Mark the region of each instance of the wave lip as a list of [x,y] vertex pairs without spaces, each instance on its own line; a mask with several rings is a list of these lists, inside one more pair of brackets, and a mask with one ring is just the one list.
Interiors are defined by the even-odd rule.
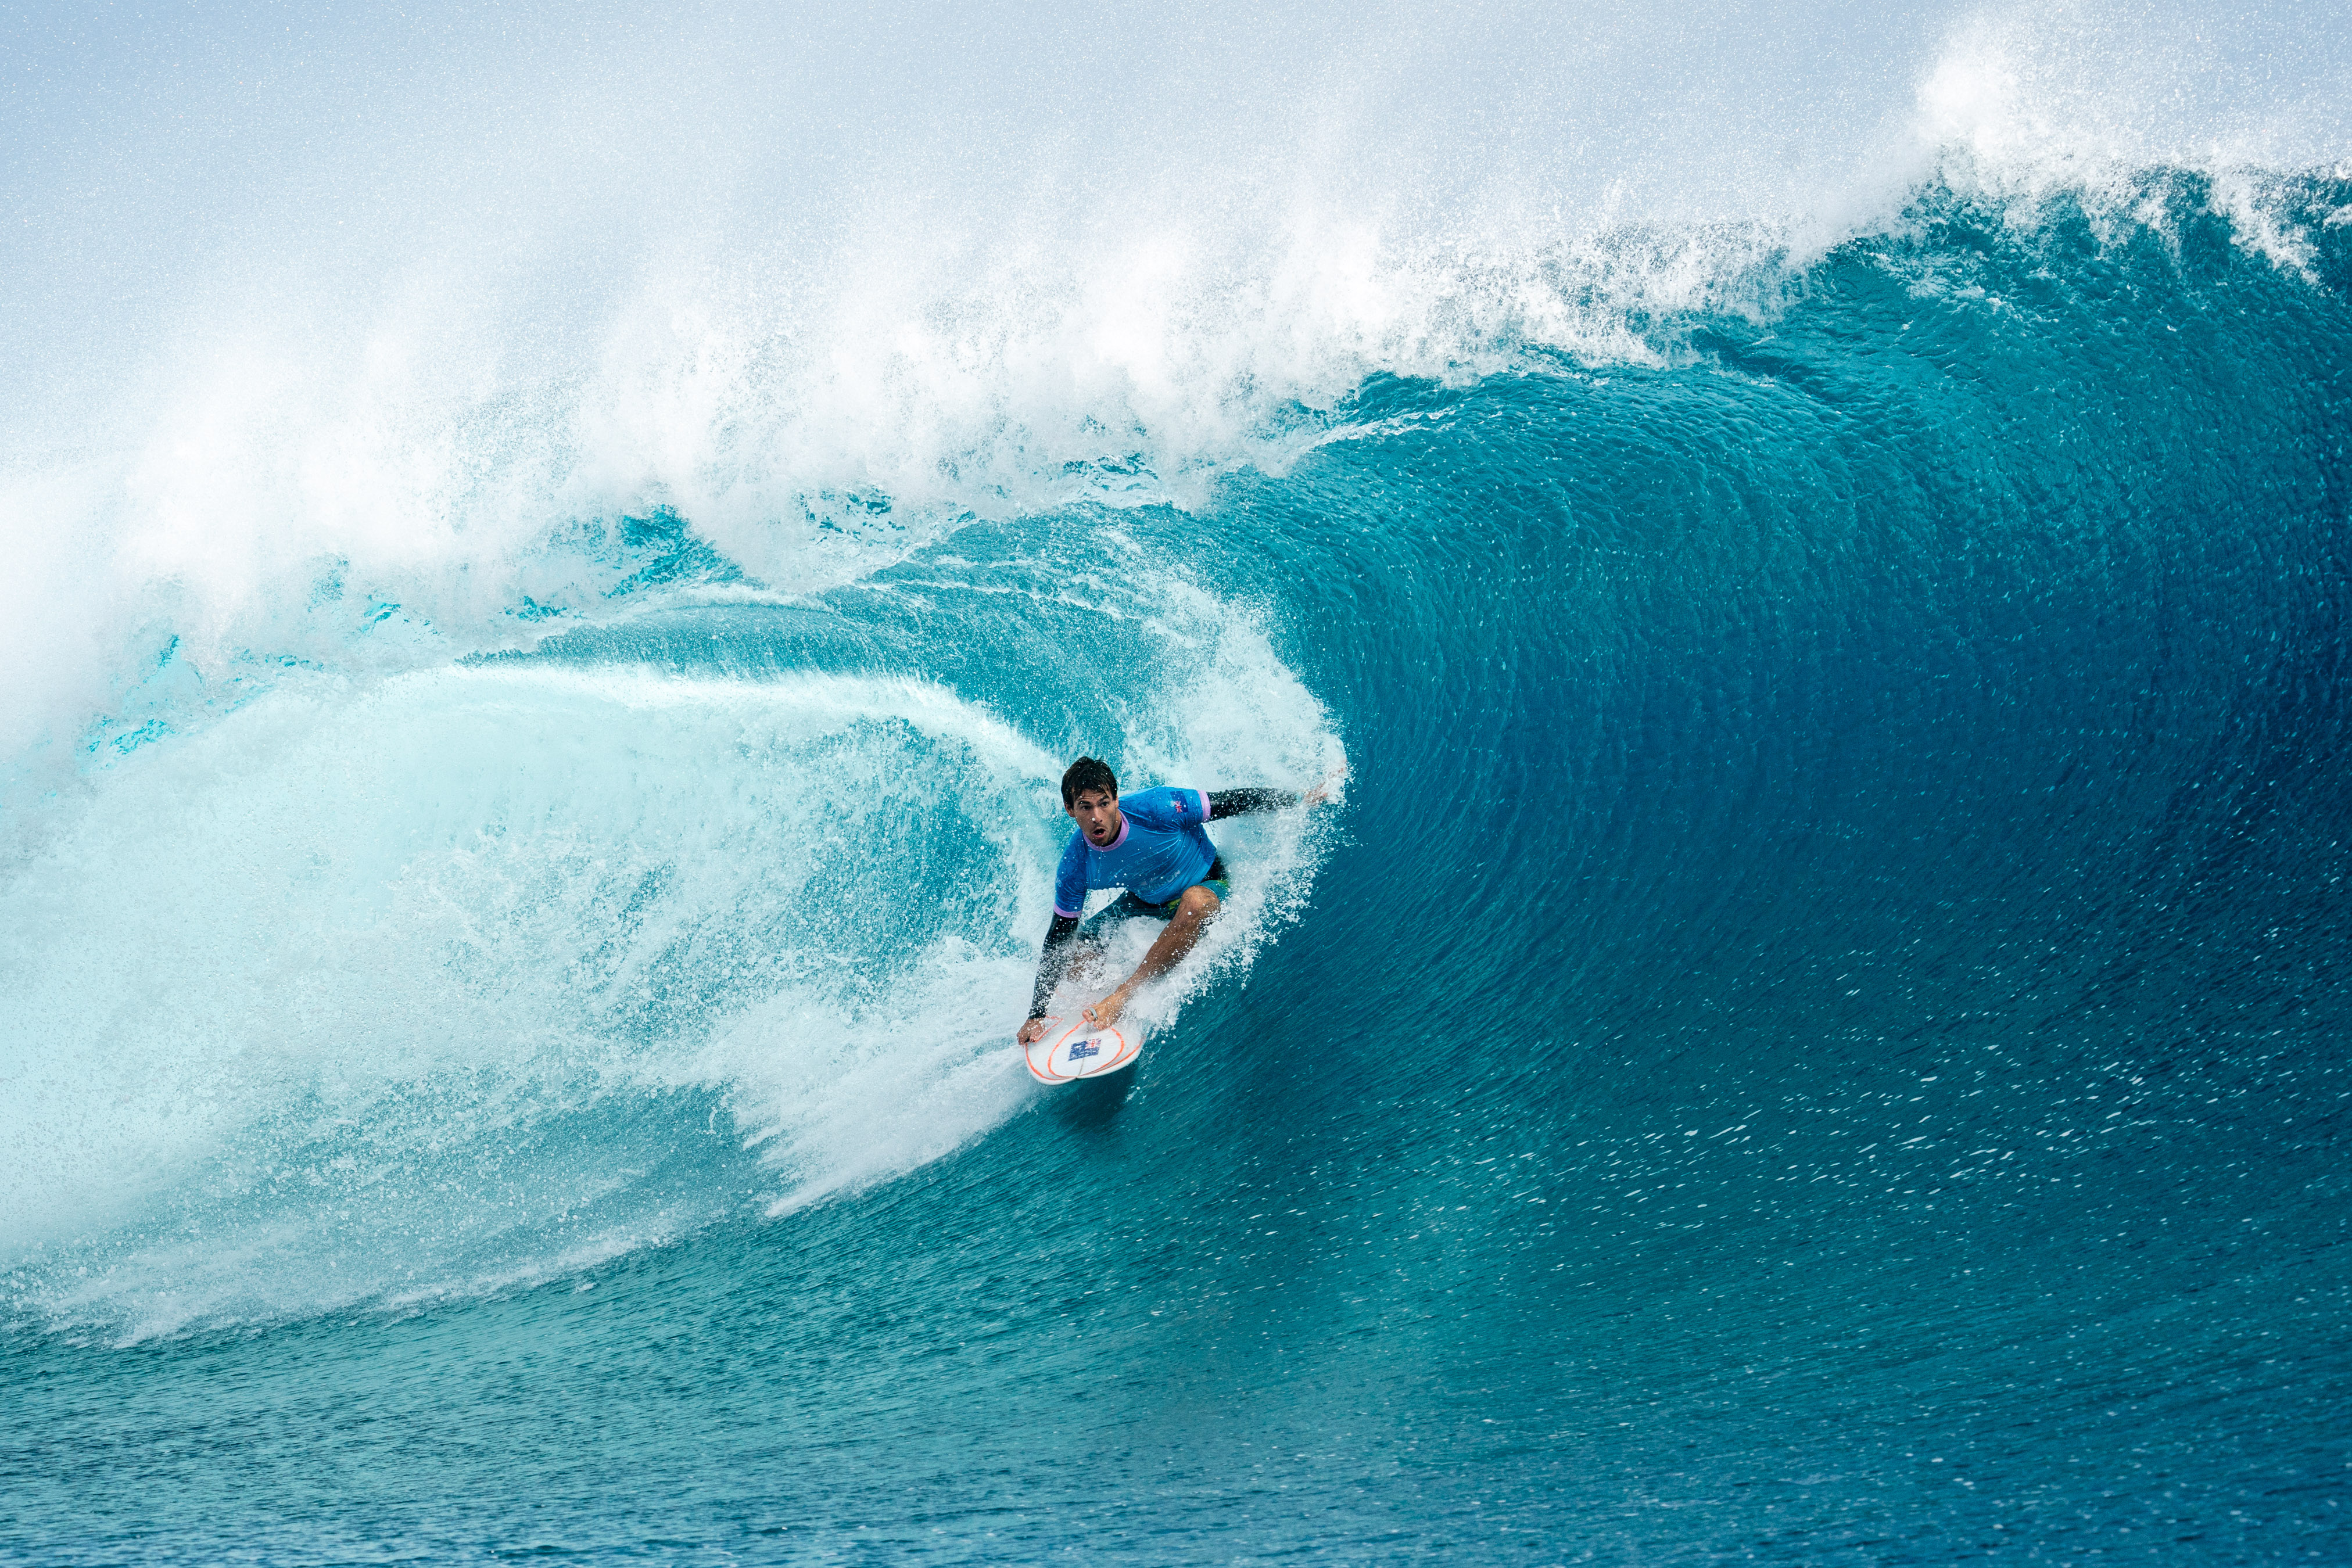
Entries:
[[[300,185],[307,199],[232,232],[169,203],[95,204],[71,168],[181,168],[194,152],[131,116],[93,112],[84,74],[44,76],[26,145],[97,123],[125,139],[105,160],[59,146],[57,181],[28,189],[27,235],[100,231],[22,257],[32,308],[10,318],[10,361],[58,369],[1,404],[0,526],[16,549],[0,592],[0,759],[44,750],[32,796],[70,774],[73,739],[174,638],[188,666],[218,685],[248,656],[384,670],[533,640],[519,609],[560,602],[593,615],[614,574],[575,530],[667,507],[749,578],[780,592],[823,592],[938,541],[966,518],[1034,516],[1078,499],[1201,508],[1238,471],[1281,472],[1317,443],[1368,380],[1391,375],[1457,384],[1532,365],[1655,366],[1690,315],[1769,315],[1836,246],[1905,228],[1906,210],[1947,189],[2026,223],[2042,201],[2078,202],[2124,227],[2151,215],[2150,179],[2169,170],[2205,183],[2246,246],[2291,267],[2312,265],[2312,228],[2284,186],[2352,155],[2342,33],[2291,10],[2221,19],[2096,5],[1928,10],[1888,18],[1729,18],[1699,39],[1675,16],[1495,5],[1259,39],[1270,75],[1211,114],[1150,71],[1111,92],[1141,58],[1198,58],[1201,37],[1138,20],[1152,52],[1109,48],[1049,92],[1024,58],[944,137],[877,134],[919,102],[942,114],[1012,34],[940,16],[924,37],[962,36],[971,54],[910,53],[811,78],[808,100],[843,103],[771,141],[746,137],[775,79],[851,43],[735,18],[657,48],[692,94],[617,128],[536,72],[553,40],[486,42],[461,99],[499,118],[514,164],[442,157],[387,170],[383,125],[349,143],[249,105],[235,81],[156,80],[156,103],[190,91],[251,134],[217,145],[221,182],[153,181],[169,191]],[[94,258],[148,256],[182,225],[188,263],[70,310]],[[582,144],[632,150],[587,185],[513,179],[538,134],[546,170],[578,170]],[[436,146],[464,117],[440,99],[411,126]],[[845,105],[911,77],[930,86],[873,114]],[[351,636],[381,605],[430,634]],[[950,155],[984,122],[1003,138],[1000,156]]]

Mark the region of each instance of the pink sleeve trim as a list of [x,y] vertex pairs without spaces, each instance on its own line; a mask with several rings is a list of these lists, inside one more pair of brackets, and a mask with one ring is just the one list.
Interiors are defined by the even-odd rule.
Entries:
[[1080,910],[1066,910],[1057,904],[1054,905],[1054,913],[1057,917],[1069,918],[1075,918],[1079,915]]
[[1193,791],[1200,802],[1202,819],[1204,822],[1209,820],[1212,814],[1211,807],[1206,792],[1196,788]]

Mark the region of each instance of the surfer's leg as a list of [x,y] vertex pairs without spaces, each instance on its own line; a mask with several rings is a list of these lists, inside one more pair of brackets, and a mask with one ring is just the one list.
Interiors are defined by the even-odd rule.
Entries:
[[1166,926],[1129,977],[1097,1005],[1085,1010],[1087,1020],[1098,1026],[1114,1023],[1136,988],[1167,971],[1195,946],[1209,921],[1214,917],[1222,904],[1217,893],[1203,883],[1185,890]]

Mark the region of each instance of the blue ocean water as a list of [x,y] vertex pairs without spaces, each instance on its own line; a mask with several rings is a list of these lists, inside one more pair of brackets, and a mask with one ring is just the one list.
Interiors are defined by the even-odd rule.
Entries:
[[[2061,191],[2018,208],[1940,181],[1818,256],[1763,256],[1673,308],[1600,302],[1613,349],[1546,345],[1258,409],[1250,454],[1174,484],[1150,427],[997,507],[923,513],[876,486],[811,492],[802,565],[782,571],[718,505],[541,512],[535,552],[490,594],[493,638],[312,562],[292,612],[332,625],[209,654],[163,629],[74,737],[74,783],[20,775],[5,884],[7,1249],[0,1280],[0,1558],[30,1563],[578,1561],[2329,1562],[2352,1555],[2346,743],[2352,740],[2352,182],[2320,172],[2270,183],[2267,249],[2205,174],[2154,169],[2119,201]],[[1045,1093],[1013,1051],[1061,833],[1052,780],[1083,749],[1139,781],[1300,786],[1345,760],[1345,800],[1319,815],[1221,826],[1234,904],[1118,1080]]]

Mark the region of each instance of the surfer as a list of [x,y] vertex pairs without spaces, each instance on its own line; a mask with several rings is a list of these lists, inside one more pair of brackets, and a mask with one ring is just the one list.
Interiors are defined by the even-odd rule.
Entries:
[[[1058,864],[1053,920],[1045,936],[1029,1017],[1018,1035],[1024,1047],[1043,1036],[1048,998],[1074,959],[1100,954],[1100,939],[1114,925],[1147,917],[1167,923],[1132,975],[1083,1014],[1088,1024],[1104,1028],[1115,1022],[1137,988],[1165,972],[1191,950],[1229,892],[1222,860],[1203,829],[1209,821],[1325,801],[1336,775],[1306,794],[1264,788],[1208,791],[1159,786],[1121,800],[1116,777],[1106,763],[1085,756],[1069,768],[1060,783],[1065,810],[1076,824]],[[1089,889],[1121,888],[1121,897],[1081,925],[1079,917]]]

